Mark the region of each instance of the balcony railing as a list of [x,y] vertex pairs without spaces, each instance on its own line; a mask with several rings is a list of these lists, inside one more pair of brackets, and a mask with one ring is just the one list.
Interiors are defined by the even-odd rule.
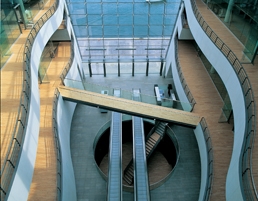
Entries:
[[20,101],[20,105],[18,111],[17,119],[15,125],[12,136],[12,140],[8,148],[8,151],[4,160],[3,166],[1,168],[1,200],[5,200],[8,193],[12,184],[13,179],[15,170],[18,165],[21,152],[25,136],[27,126],[28,116],[30,108],[31,90],[31,70],[30,66],[31,58],[31,53],[33,44],[36,37],[41,28],[46,22],[55,12],[58,6],[59,2],[60,1],[56,1],[50,9],[35,23],[30,32],[26,41],[25,45],[24,54],[23,79],[24,79]]
[[71,49],[71,54],[70,58],[68,62],[64,68],[60,76],[61,81],[64,86],[65,86],[64,79],[65,81],[66,76],[68,73],[71,67],[74,60],[74,51],[73,47],[74,47],[73,41],[72,40]]
[[58,90],[56,88],[54,95],[53,104],[52,119],[53,131],[55,139],[56,150],[57,162],[57,189],[56,200],[59,201],[60,201],[62,196],[61,197],[62,191],[62,162],[60,142],[58,130],[57,117],[57,111],[58,99],[60,94]]
[[175,39],[175,57],[176,65],[178,72],[181,83],[188,100],[190,103],[192,107],[191,111],[192,111],[196,103],[196,102],[186,82],[181,69],[180,63],[178,57],[178,42],[176,37]]
[[212,190],[213,172],[213,152],[211,140],[209,132],[208,127],[204,118],[202,118],[200,123],[204,136],[204,138],[206,143],[207,157],[207,179],[205,188],[204,192],[205,192],[203,199],[203,201],[207,201],[210,200],[211,190]]
[[246,200],[257,200],[258,196],[253,176],[252,163],[252,151],[255,137],[256,129],[255,103],[254,98],[253,92],[250,81],[245,70],[238,59],[233,52],[215,33],[209,26],[205,21],[199,12],[194,0],[191,0],[192,9],[194,14],[195,14],[196,18],[203,30],[220,51],[221,51],[228,60],[232,66],[235,72],[238,77],[242,87],[242,91],[245,99],[246,115],[246,130],[245,132],[241,155],[241,172],[242,180],[241,182],[243,186],[243,194]]

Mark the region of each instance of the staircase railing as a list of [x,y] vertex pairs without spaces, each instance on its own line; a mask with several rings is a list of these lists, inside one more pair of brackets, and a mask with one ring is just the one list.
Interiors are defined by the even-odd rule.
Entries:
[[245,101],[246,113],[246,130],[244,136],[244,140],[241,153],[241,157],[240,159],[242,164],[240,168],[241,168],[241,174],[242,178],[241,182],[243,186],[242,192],[247,200],[258,200],[258,195],[253,176],[252,161],[252,153],[256,131],[255,101],[252,88],[251,83],[244,68],[239,60],[233,52],[217,35],[209,26],[200,13],[198,9],[194,0],[191,0],[192,9],[195,16],[198,22],[206,34],[216,46],[223,54],[228,60],[232,66],[237,76],[242,87],[242,92],[244,96]]
[[[154,125],[154,126],[149,132],[145,139],[145,142],[149,141],[148,140],[155,131],[158,126],[161,122],[158,122],[158,123]],[[129,171],[130,168],[133,164],[133,159],[131,159],[131,160],[127,166],[126,167],[124,171],[124,175],[127,171]],[[147,156],[146,159],[148,159],[151,155],[157,146],[158,145],[158,141],[151,151]],[[168,127],[165,127],[164,133],[166,132],[166,128]],[[160,137],[159,142],[161,139]]]

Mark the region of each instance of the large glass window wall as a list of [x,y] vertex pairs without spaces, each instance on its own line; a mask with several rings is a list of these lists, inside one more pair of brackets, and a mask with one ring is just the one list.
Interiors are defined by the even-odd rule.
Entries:
[[[180,4],[180,0],[169,0],[152,3],[142,0],[67,0],[70,15],[75,32],[83,62],[90,64],[90,66],[101,66],[94,69],[100,69],[91,73],[103,72],[103,63],[106,64],[106,73],[113,72],[110,67],[116,63],[117,67],[121,73],[138,72],[146,73],[146,66],[150,64],[149,69],[159,73],[160,67],[162,62],[165,58],[170,39],[172,34],[179,9]],[[155,62],[159,62],[158,68],[154,70],[154,66],[157,66]]]
[[14,1],[6,0],[2,0],[1,3],[1,25],[0,23],[1,29],[0,41],[1,59],[1,69],[12,54],[11,48],[12,44],[16,41],[24,29],[28,28],[27,24],[33,24],[33,19],[42,8],[46,7],[50,7],[55,0],[18,0]]
[[12,4],[8,1],[5,0],[1,2],[1,25],[0,23],[1,29],[0,41],[1,59],[1,69],[12,53],[10,50],[11,45],[15,42],[20,35],[21,33],[19,25],[17,22],[17,18],[15,14],[15,10],[13,8],[13,4]]
[[22,0],[23,2],[24,10],[25,20],[27,24],[32,24],[36,21],[34,19],[41,10],[46,9],[51,7],[55,1],[56,0]]
[[243,58],[238,58],[243,62],[253,62],[258,52],[258,12],[258,0],[206,0],[205,1],[211,9],[221,20],[232,32],[242,43],[244,46],[243,52],[248,59],[247,60]]

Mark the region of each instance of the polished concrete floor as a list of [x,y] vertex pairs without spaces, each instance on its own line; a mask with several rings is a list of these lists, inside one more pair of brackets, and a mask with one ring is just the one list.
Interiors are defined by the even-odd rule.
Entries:
[[[101,113],[99,109],[88,106],[77,104],[73,118],[71,128],[71,151],[75,176],[77,192],[77,201],[86,201],[105,200],[107,191],[107,183],[100,173],[94,159],[94,145],[103,127],[104,129],[111,119],[111,110],[106,113]],[[198,200],[201,177],[200,157],[197,143],[192,129],[177,126],[173,124],[172,128],[175,133],[179,144],[180,154],[178,162],[174,170],[163,184],[150,192],[151,196],[151,200],[164,200],[191,201]],[[172,78],[164,78],[158,75],[153,75],[147,76],[139,74],[133,77],[128,75],[124,75],[120,77],[116,76],[108,76],[105,78],[102,76],[94,76],[90,78],[87,78],[87,81],[97,83],[101,85],[130,90],[133,88],[140,88],[142,93],[152,95],[154,95],[153,84],[165,85],[171,83],[172,83]],[[123,191],[123,200],[133,200],[133,193]],[[162,171],[154,174],[168,174],[170,171]]]

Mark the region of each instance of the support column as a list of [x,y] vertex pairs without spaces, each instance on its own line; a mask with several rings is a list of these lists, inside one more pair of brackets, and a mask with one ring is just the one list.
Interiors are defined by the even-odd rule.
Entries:
[[231,15],[233,6],[234,4],[234,0],[230,0],[228,6],[225,17],[224,22],[228,23],[230,20]]

